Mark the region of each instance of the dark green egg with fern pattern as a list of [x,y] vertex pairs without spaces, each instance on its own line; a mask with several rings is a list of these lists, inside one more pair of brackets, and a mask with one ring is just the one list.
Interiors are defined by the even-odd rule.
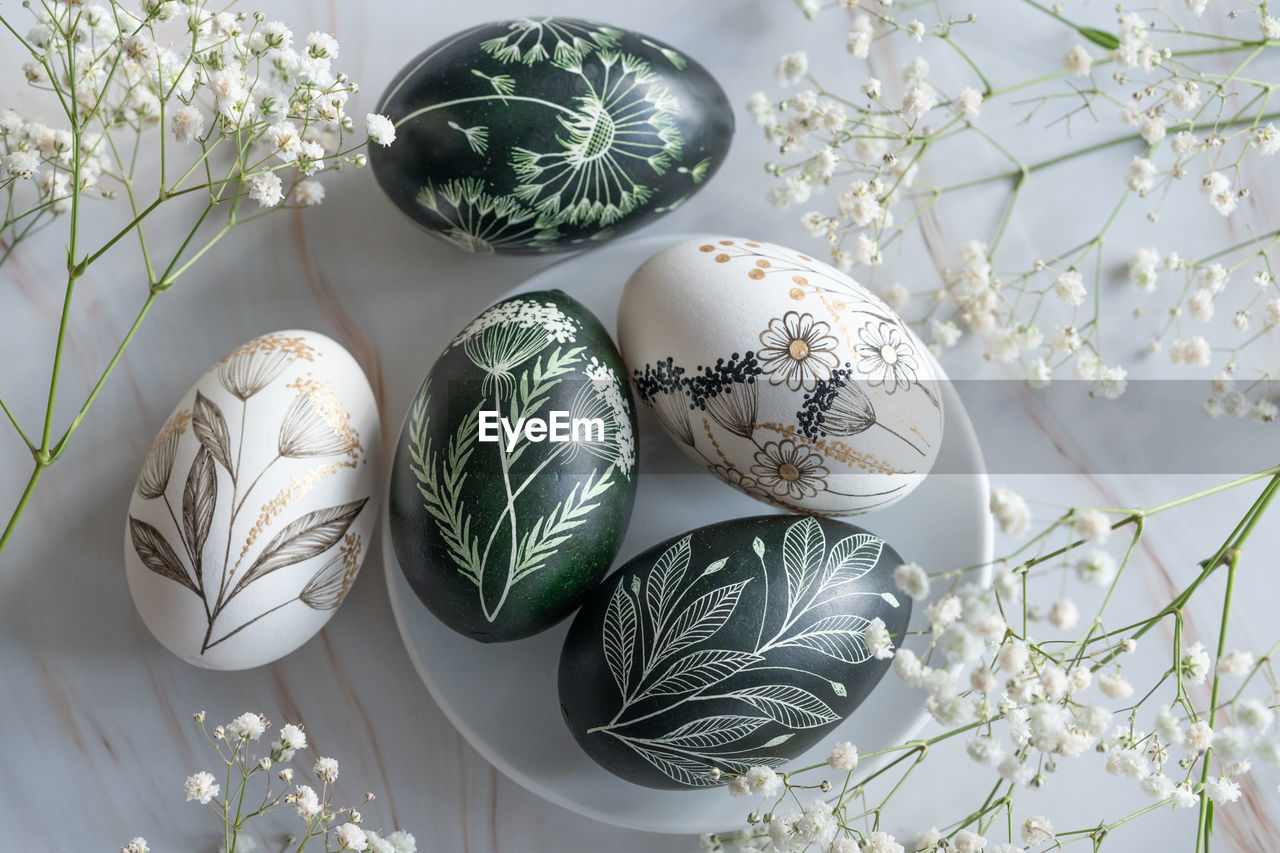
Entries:
[[732,108],[717,81],[686,53],[649,37],[603,24],[569,18],[530,17],[481,25],[449,37],[423,52],[398,73],[384,95],[378,109],[396,124],[397,141],[388,148],[374,146],[369,158],[380,186],[401,210],[428,230],[471,252],[531,253],[564,250],[627,233],[686,202],[719,168],[728,150],[734,127]]
[[620,356],[602,325],[586,308],[560,291],[536,291],[497,302],[465,327],[439,357],[413,400],[397,446],[390,487],[389,518],[393,548],[403,572],[423,604],[453,630],[483,642],[512,641],[544,630],[567,616],[608,569],[624,536],[635,494],[635,414]]
[[647,787],[676,789],[715,785],[727,773],[740,774],[753,765],[778,766],[810,749],[866,700],[889,667],[888,642],[900,640],[910,621],[911,601],[895,595],[891,572],[902,560],[884,540],[854,525],[807,516],[771,515],[714,523],[656,545],[624,564],[586,599],[565,640],[559,668],[559,695],[564,719],[577,742],[597,763],[620,777]]

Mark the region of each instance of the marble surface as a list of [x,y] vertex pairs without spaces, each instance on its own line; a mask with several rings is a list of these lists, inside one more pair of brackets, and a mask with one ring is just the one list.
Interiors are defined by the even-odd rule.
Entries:
[[[189,718],[198,709],[221,721],[246,709],[263,710],[275,723],[302,720],[315,746],[342,761],[341,793],[353,800],[372,789],[379,799],[363,810],[370,826],[401,826],[418,834],[420,850],[477,853],[567,850],[669,851],[696,850],[696,840],[624,831],[565,812],[500,777],[451,728],[414,674],[391,617],[377,546],[350,598],[320,635],[279,663],[245,673],[202,672],[172,657],[151,637],[131,606],[121,560],[125,503],[151,438],[175,400],[207,367],[237,343],[278,328],[311,327],[343,341],[368,371],[388,426],[398,424],[417,383],[453,332],[494,298],[553,260],[473,257],[426,238],[382,197],[369,173],[346,173],[330,182],[324,206],[238,230],[155,307],[66,456],[45,478],[0,566],[0,801],[6,805],[6,838],[46,850],[109,850],[134,834],[146,834],[155,850],[211,850],[209,817],[182,801],[181,781],[209,756]],[[817,72],[858,84],[862,74],[843,53],[838,16],[811,25],[782,0],[650,0],[642,4],[547,0],[537,10],[596,18],[651,33],[693,54],[723,81],[735,106],[772,84],[772,64],[781,52],[827,41],[813,56]],[[1051,518],[1059,505],[1152,505],[1223,479],[1210,473],[1134,473],[1102,435],[1082,436],[1078,428],[1092,417],[1086,400],[1055,408],[1029,392],[1011,391],[994,410],[974,411],[980,438],[1002,451],[1014,439],[1026,448],[993,475],[1036,499],[1036,515]],[[352,112],[370,110],[389,76],[421,48],[467,25],[529,11],[513,0],[483,0],[471,4],[261,0],[262,9],[296,29],[335,31],[343,44],[341,66],[365,86]],[[0,273],[0,392],[26,423],[41,415],[62,290],[61,238],[52,230],[21,251]],[[695,200],[641,233],[717,230],[812,247],[792,212],[774,211],[761,201],[769,183],[760,166],[773,154],[741,111],[738,137],[725,168]],[[1116,611],[1117,619],[1158,608],[1193,575],[1194,561],[1215,548],[1257,492],[1253,487],[1207,501],[1173,518],[1156,520]],[[74,307],[58,422],[77,406],[130,322],[144,291],[134,247],[120,247],[83,281]],[[994,190],[929,218],[929,244],[896,251],[870,280],[880,288],[897,279],[931,286],[963,240],[993,227],[1001,198]],[[889,829],[910,833],[960,815],[974,767],[954,743],[936,750],[938,771],[911,781]],[[1142,803],[1134,786],[1066,769],[1044,791],[1027,794],[1026,809],[1050,811],[1059,825],[1088,825]],[[1232,629],[1233,644],[1265,649],[1276,639],[1271,605],[1280,589],[1274,569],[1280,526],[1272,519],[1256,533]],[[1103,196],[1059,173],[1047,173],[1005,237],[1033,256],[1044,234],[1087,216]],[[1260,768],[1251,781],[1251,807],[1222,811],[1215,850],[1278,850],[1276,776]],[[981,45],[994,77],[1017,80],[1020,66],[1070,46],[1068,35],[1020,7],[1010,10],[1009,35]],[[1186,849],[1195,816],[1179,812],[1116,832],[1120,849]],[[1180,221],[1175,208],[1164,228],[1188,254],[1242,239],[1227,222]],[[0,506],[16,501],[30,461],[8,429],[0,431]],[[1012,131],[1026,156],[1074,144],[1036,122]],[[7,39],[0,50],[4,100],[26,107],[32,99],[16,82],[17,49]],[[1114,239],[1135,247],[1151,240],[1137,214],[1118,223]],[[123,222],[119,205],[94,214],[89,231],[105,234]],[[1190,621],[1205,640],[1217,634],[1212,608],[1196,606]],[[985,173],[1007,167],[982,151],[955,168]],[[888,79],[908,56],[881,56],[877,72]],[[934,73],[962,72],[952,57],[939,56]],[[971,351],[948,363],[952,372],[979,361]],[[1079,124],[1077,140],[1115,134]],[[1117,175],[1134,152],[1115,151]],[[1129,424],[1134,435],[1157,431],[1142,422]]]

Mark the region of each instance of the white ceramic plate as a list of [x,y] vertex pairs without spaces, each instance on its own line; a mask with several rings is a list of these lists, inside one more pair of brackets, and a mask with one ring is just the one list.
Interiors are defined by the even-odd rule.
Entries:
[[[677,791],[652,790],[624,781],[601,768],[579,748],[561,719],[557,691],[557,662],[570,619],[537,636],[513,643],[483,644],[465,638],[443,625],[420,604],[397,563],[384,511],[382,548],[392,609],[411,658],[431,695],[469,743],[499,770],[525,788],[562,807],[611,824],[645,831],[693,834],[741,827],[753,803],[729,797],[723,788]],[[992,558],[992,529],[988,506],[988,482],[978,441],[951,384],[943,382],[946,417],[944,441],[935,471],[910,496],[881,512],[847,519],[883,537],[905,558],[933,569],[987,563]],[[638,402],[640,475],[634,513],[615,566],[665,538],[708,523],[772,511],[769,507],[731,488],[684,456]],[[671,234],[615,243],[571,258],[528,279],[508,295],[529,290],[561,289],[585,304],[613,334],[621,288],[632,271],[654,253],[689,236]],[[911,739],[926,721],[920,695],[889,674],[860,708],[816,748],[796,759],[797,767],[823,761],[835,740],[852,740],[863,753]],[[910,629],[924,628],[924,605],[917,601]]]

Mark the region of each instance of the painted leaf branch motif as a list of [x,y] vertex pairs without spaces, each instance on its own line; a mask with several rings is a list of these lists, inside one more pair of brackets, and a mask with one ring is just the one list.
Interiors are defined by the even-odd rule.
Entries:
[[[239,347],[216,367],[218,382],[240,405],[239,429],[233,452],[233,433],[221,408],[198,388],[191,410],[179,412],[161,431],[144,464],[136,491],[142,499],[162,501],[173,524],[175,540],[181,544],[182,556],[158,528],[133,516],[129,519],[131,544],[146,569],[186,587],[201,600],[207,622],[201,654],[295,601],[320,611],[336,609],[354,581],[363,548],[361,537],[350,529],[369,498],[308,512],[279,530],[238,577],[239,561],[232,565],[230,549],[238,518],[266,471],[284,458],[339,458],[292,481],[281,493],[267,503],[246,536],[241,558],[281,512],[330,472],[357,465],[364,457],[359,435],[330,385],[307,376],[288,385],[297,392],[279,428],[278,452],[246,485],[242,463],[246,416],[250,401],[297,362],[314,362],[321,354],[300,337],[270,334]],[[214,636],[227,606],[255,582],[279,570],[306,562],[334,549],[339,546],[297,594]],[[180,520],[167,494],[180,437],[189,422],[198,446],[182,490]],[[223,554],[207,554],[221,495],[220,476],[230,483]]]
[[[629,408],[620,379],[593,359],[585,360],[583,346],[574,346],[580,325],[552,302],[515,298],[489,308],[454,339],[449,350],[461,349],[468,361],[483,372],[480,400],[462,418],[442,446],[435,445],[430,423],[431,379],[424,384],[410,412],[408,452],[413,473],[426,510],[440,534],[453,567],[474,587],[481,612],[490,623],[497,621],[514,586],[543,569],[577,529],[586,522],[608,492],[631,473],[635,460]],[[590,414],[604,424],[603,435],[545,446],[547,452],[526,457],[533,443],[523,434],[480,447],[478,422],[481,409],[497,411],[511,424],[549,415],[554,392],[564,381],[579,382],[570,413],[574,418]],[[546,512],[533,516],[521,509],[520,498],[553,463],[567,460],[584,451],[607,463],[603,469],[592,471]],[[500,474],[503,503],[496,517],[480,522],[466,504],[467,466],[478,453],[494,454]]]
[[[714,784],[706,773],[712,766],[741,773],[748,764],[782,763],[760,752],[785,742],[798,730],[826,726],[840,718],[824,698],[796,683],[742,683],[739,674],[786,671],[826,683],[836,697],[848,695],[846,686],[797,665],[792,655],[778,655],[779,650],[804,649],[854,666],[872,658],[864,636],[870,621],[855,615],[822,615],[829,603],[845,596],[881,594],[848,587],[876,567],[885,542],[866,532],[843,537],[828,548],[822,525],[806,517],[787,526],[779,549],[756,537],[752,547],[759,564],[759,576],[717,585],[715,577],[729,558],[717,559],[698,571],[693,567],[690,536],[685,536],[663,551],[645,576],[618,583],[606,608],[601,632],[604,658],[620,697],[619,709],[608,723],[588,730],[617,739],[670,779],[694,787]],[[713,640],[730,619],[754,625],[755,613],[737,612],[743,591],[753,582],[764,585],[755,643],[750,649],[718,648]],[[641,724],[684,704],[712,701],[735,710],[686,722],[658,736],[641,735]],[[759,730],[771,722],[791,730],[761,744]],[[784,589],[769,589],[770,577],[784,579]],[[765,630],[771,623],[779,626],[771,635]]]

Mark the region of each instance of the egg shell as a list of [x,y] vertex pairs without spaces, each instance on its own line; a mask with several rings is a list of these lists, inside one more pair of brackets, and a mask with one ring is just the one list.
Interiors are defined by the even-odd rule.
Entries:
[[687,54],[647,36],[587,20],[538,17],[495,22],[458,33],[425,50],[394,77],[378,109],[395,123],[397,138],[389,147],[372,146],[369,159],[381,188],[407,216],[459,247],[476,252],[528,253],[561,250],[627,233],[682,204],[716,172],[728,151],[734,124],[732,107],[716,80]]
[[338,343],[314,331],[286,330],[262,336],[238,347],[204,374],[181,399],[152,443],[131,498],[125,532],[124,559],[130,593],[145,624],[166,648],[193,665],[223,670],[247,669],[274,661],[302,645],[322,628],[345,598],[367,553],[376,514],[381,441],[378,408],[365,374],[352,356]]
[[559,693],[563,716],[575,739],[596,762],[622,778],[652,788],[704,787],[715,784],[708,771],[741,774],[752,765],[778,765],[802,753],[822,739],[867,698],[889,667],[889,660],[876,658],[863,635],[872,619],[881,618],[890,634],[901,635],[909,623],[911,602],[894,594],[891,572],[902,560],[882,539],[850,524],[805,516],[768,515],[715,523],[659,543],[626,563],[593,592],[570,627],[559,664]]
[[800,253],[770,243],[716,236],[685,241],[659,252],[638,268],[626,283],[618,311],[619,345],[638,395],[685,453],[746,494],[792,511],[829,515],[857,514],[893,504],[911,492],[931,469],[942,442],[943,412],[934,364],[921,341],[881,299],[840,271]]
[[[525,293],[493,305],[462,330],[432,367],[412,404],[399,440],[391,478],[389,516],[392,540],[400,566],[420,599],[442,622],[463,635],[485,642],[511,641],[542,631],[567,616],[609,567],[625,533],[635,495],[635,414],[621,359],[602,325],[585,307],[558,290]],[[521,419],[551,420],[556,411],[572,418],[600,418],[603,428],[579,441],[532,440],[524,430],[511,444],[506,429],[518,430]],[[481,440],[483,412],[497,412],[508,421],[498,428],[499,441]]]

